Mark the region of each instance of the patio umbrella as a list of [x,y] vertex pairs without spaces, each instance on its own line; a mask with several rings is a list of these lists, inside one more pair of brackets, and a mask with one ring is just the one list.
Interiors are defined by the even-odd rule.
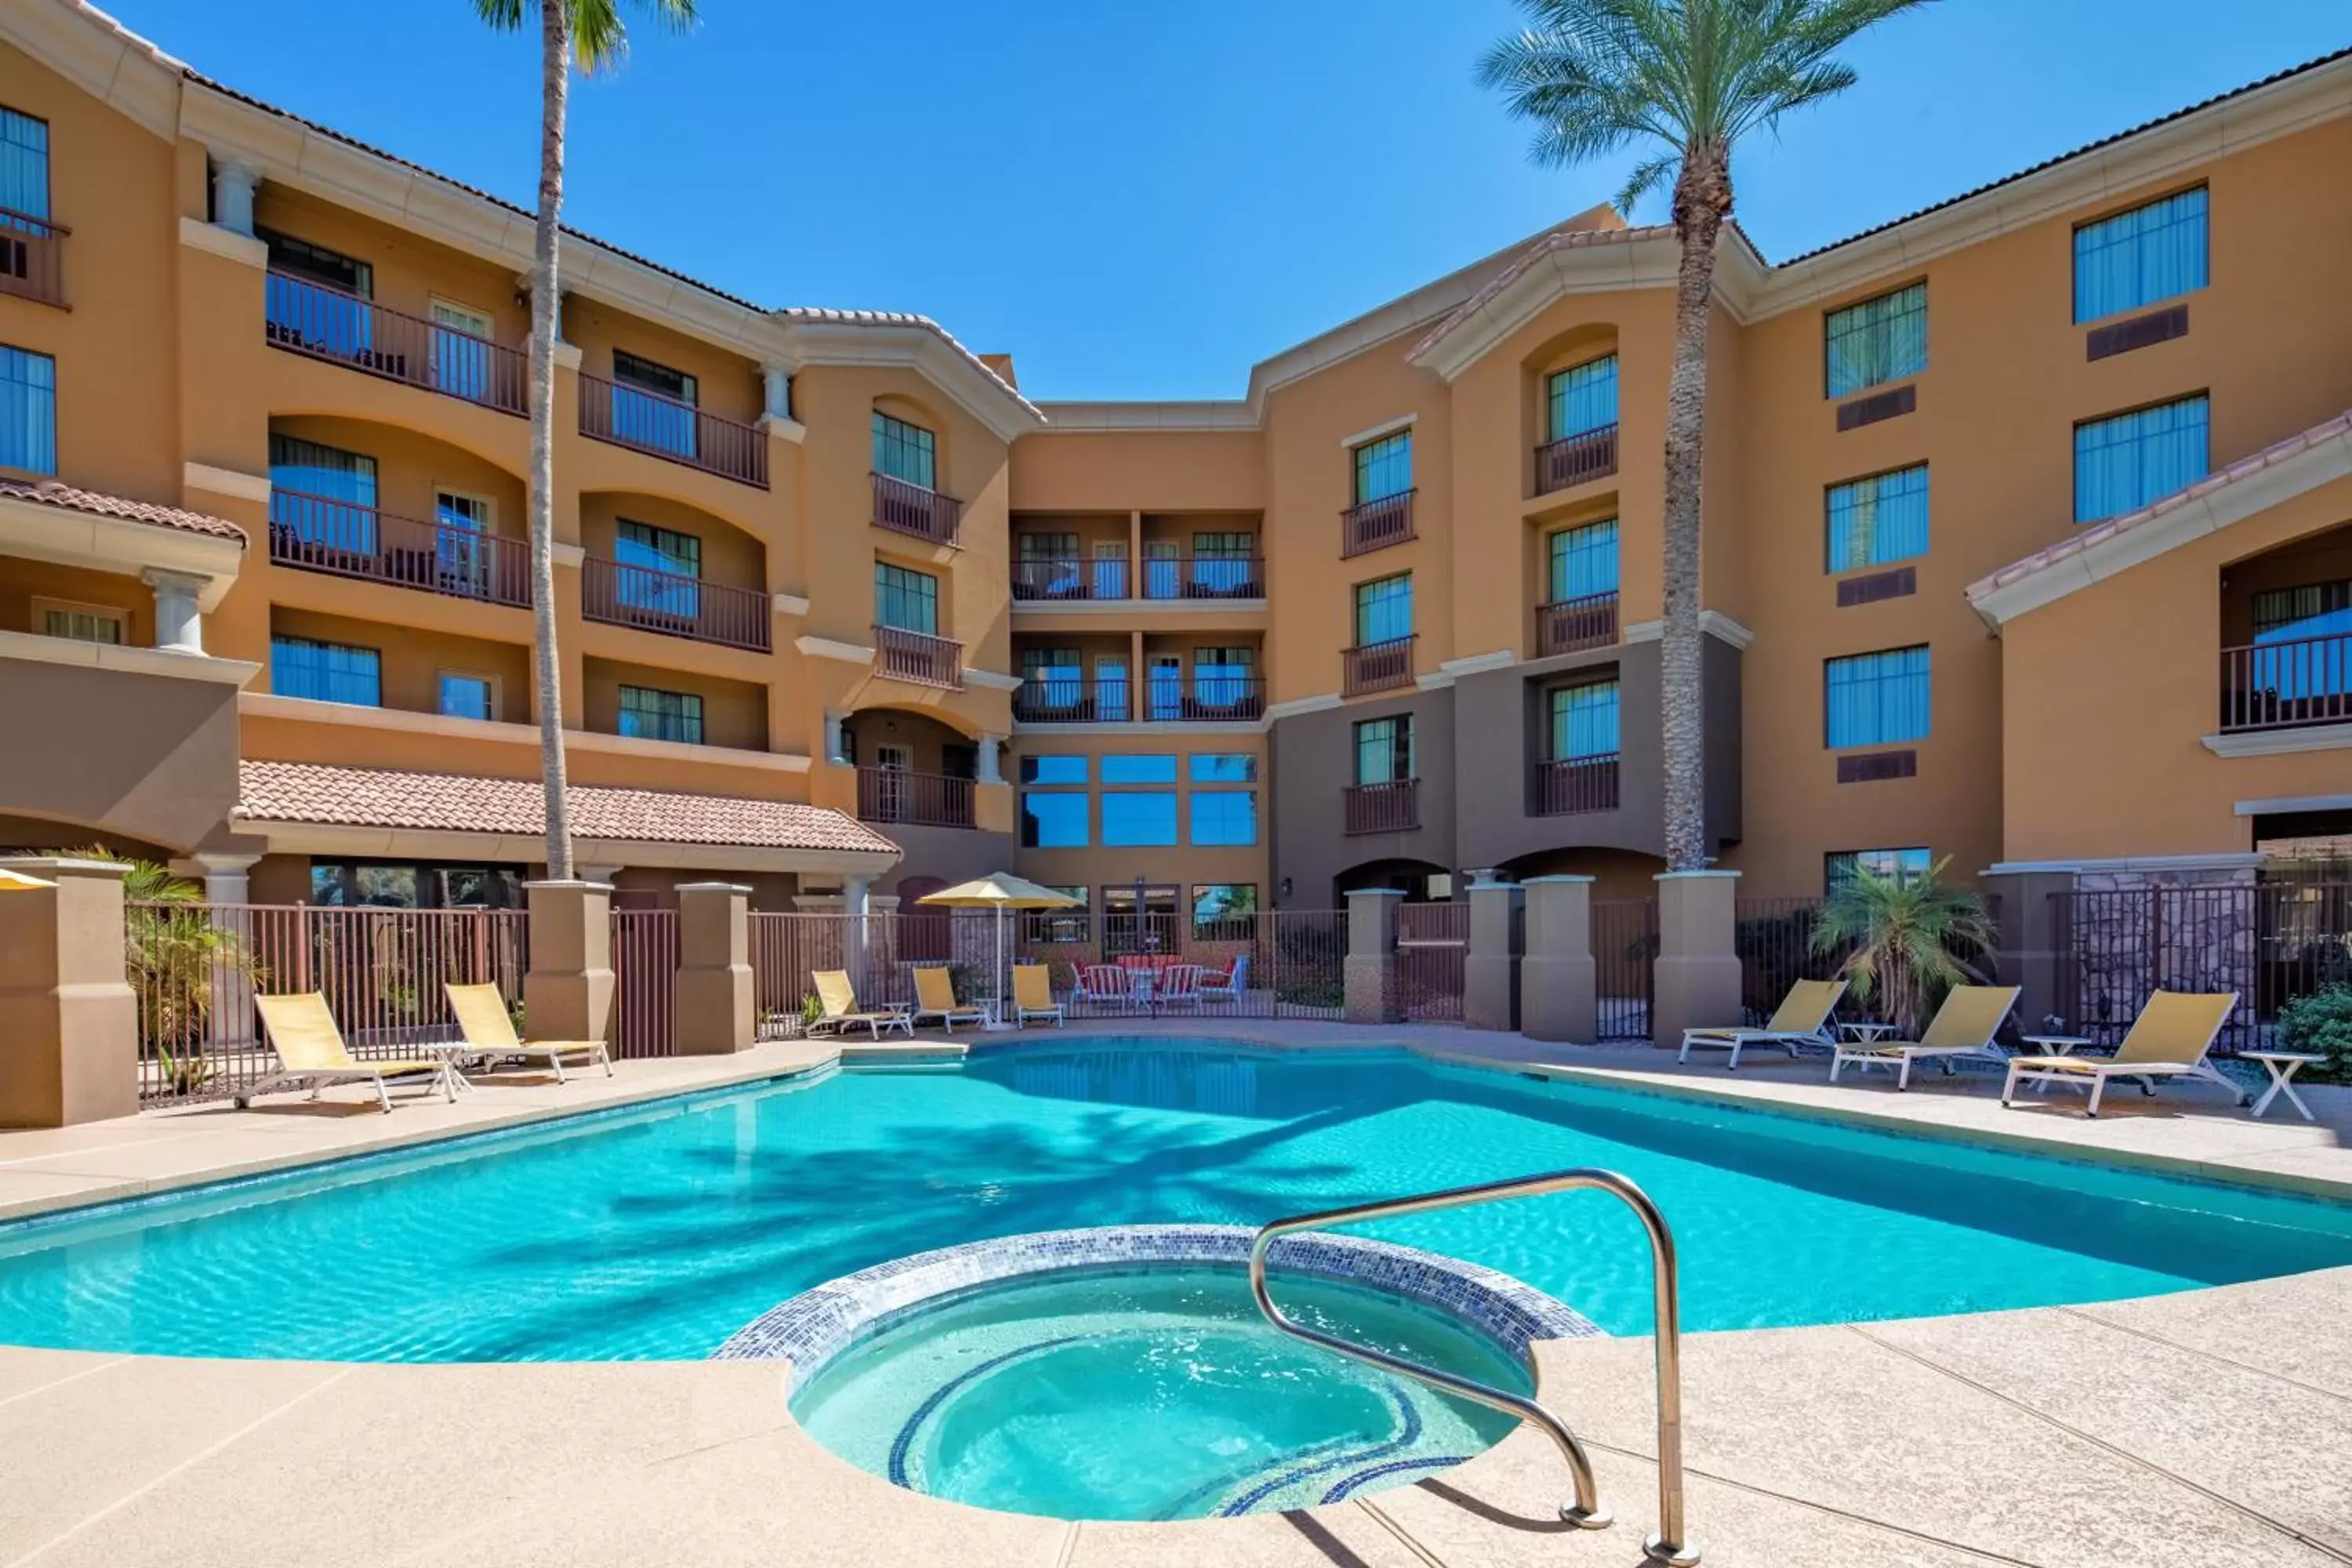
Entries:
[[56,884],[50,881],[0,868],[0,892],[32,890],[53,888]]
[[997,1022],[992,1027],[1008,1026],[1002,1024],[1003,977],[1004,971],[1004,912],[1009,910],[1039,910],[1074,907],[1081,900],[1008,873],[996,873],[921,897],[917,901],[926,904],[965,909],[992,908],[995,911],[995,960],[992,980]]

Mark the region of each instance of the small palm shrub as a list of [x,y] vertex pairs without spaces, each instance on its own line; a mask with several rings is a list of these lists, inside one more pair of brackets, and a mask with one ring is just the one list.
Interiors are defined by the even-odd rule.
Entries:
[[2326,1058],[2313,1076],[2352,1082],[2352,984],[2336,983],[2289,1001],[2280,1011],[2278,1027],[2284,1050],[2319,1055]]
[[205,1053],[207,1022],[215,1000],[215,984],[234,979],[247,991],[257,989],[264,975],[261,966],[236,934],[207,919],[202,886],[176,876],[156,862],[117,856],[100,847],[77,851],[79,858],[124,863],[126,965],[137,1003],[140,1032],[172,1094],[184,1096],[200,1092],[212,1079],[213,1065]]
[[1915,1039],[1952,986],[1987,978],[1972,961],[1990,953],[1995,944],[1994,927],[1983,901],[1973,892],[1944,881],[1948,856],[1917,878],[1887,878],[1859,868],[1827,898],[1811,940],[1815,952],[1829,953],[1852,949],[1840,969],[1856,999],[1898,1028],[1900,1037]]

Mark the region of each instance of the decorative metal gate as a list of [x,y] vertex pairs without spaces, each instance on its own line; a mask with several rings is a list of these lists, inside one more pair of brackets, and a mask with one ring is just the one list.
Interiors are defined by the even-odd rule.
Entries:
[[623,1058],[663,1058],[675,1054],[674,1004],[677,973],[680,957],[678,915],[675,910],[613,910],[612,914],[612,963],[616,977],[613,1037],[614,1055]]
[[1399,910],[1398,946],[1392,961],[1390,998],[1405,1022],[1459,1022],[1463,1019],[1469,935],[1470,905],[1465,900],[1402,905]]
[[1593,951],[1599,1006],[1599,1035],[1602,1040],[1645,1040],[1651,1037],[1655,960],[1659,946],[1658,910],[1654,900],[1595,902],[1591,907]]

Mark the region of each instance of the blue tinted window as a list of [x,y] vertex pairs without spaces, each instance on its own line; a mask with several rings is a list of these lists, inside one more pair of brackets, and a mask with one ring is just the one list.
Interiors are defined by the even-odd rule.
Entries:
[[700,695],[623,685],[618,689],[618,734],[692,744],[704,743],[703,704]]
[[1926,877],[1930,868],[1930,854],[1927,847],[1832,852],[1825,858],[1827,889],[1832,892],[1853,877],[1857,870],[1867,870],[1878,878],[1907,883]]
[[2200,186],[2078,227],[2074,234],[2074,320],[2088,321],[2200,289],[2208,284],[2208,192]]
[[55,420],[56,381],[54,358],[12,347],[0,346],[0,465],[49,476],[56,472]]
[[1357,645],[1360,647],[1403,638],[1412,634],[1412,577],[1409,573],[1359,584],[1355,590],[1355,626]]
[[1027,792],[1021,796],[1022,815],[1021,842],[1024,847],[1082,847],[1087,846],[1087,796],[1081,793],[1047,793]]
[[1548,538],[1549,587],[1551,602],[1558,603],[1616,592],[1619,587],[1619,527],[1617,520],[1612,519],[1590,525],[1556,531]]
[[1928,468],[1922,465],[1831,487],[1827,493],[1827,570],[1835,573],[1924,555],[1928,548]]
[[932,432],[877,412],[872,416],[872,465],[875,471],[926,489],[935,489],[935,437]]
[[1024,784],[1085,784],[1088,777],[1087,758],[1084,755],[1047,754],[1024,756],[1020,762],[1020,779]]
[[380,659],[376,650],[279,635],[272,640],[271,687],[276,695],[365,706],[381,706]]
[[1834,397],[1917,374],[1927,366],[1927,298],[1924,281],[1829,313],[1825,316],[1825,374],[1827,396]]
[[1171,847],[1177,844],[1177,798],[1173,792],[1149,791],[1102,795],[1102,843],[1107,847]]
[[1549,439],[1558,440],[1612,426],[1618,423],[1618,358],[1613,354],[1557,373],[1549,378],[1548,388],[1548,421]]
[[0,107],[0,205],[30,217],[46,219],[49,214],[48,126],[46,121]]
[[1256,758],[1253,753],[1192,753],[1189,758],[1191,781],[1197,784],[1252,783],[1257,774]]
[[1255,791],[1195,792],[1191,797],[1192,823],[1191,842],[1196,847],[1249,847],[1257,843],[1257,795]]
[[1833,748],[1892,743],[1920,739],[1930,733],[1930,649],[1922,646],[1827,660],[1825,666],[1825,744]]
[[1174,784],[1177,776],[1177,760],[1174,754],[1151,754],[1135,755],[1112,753],[1102,756],[1100,769],[1102,782],[1107,784]]
[[938,580],[932,576],[884,563],[876,563],[876,605],[879,625],[936,637],[938,630]]
[[1412,434],[1409,430],[1355,447],[1355,500],[1359,504],[1396,495],[1412,489]]
[[1552,752],[1553,760],[1573,760],[1616,755],[1620,750],[1620,684],[1610,681],[1558,689],[1551,693]]
[[2185,488],[2209,472],[2209,407],[2207,396],[2201,395],[2075,426],[2075,521],[2090,522],[2131,512]]

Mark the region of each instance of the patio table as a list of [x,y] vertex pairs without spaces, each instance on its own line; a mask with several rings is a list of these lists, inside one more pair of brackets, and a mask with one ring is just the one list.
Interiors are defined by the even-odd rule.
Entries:
[[2245,1058],[2262,1061],[2269,1075],[2270,1086],[2252,1105],[2251,1114],[2253,1119],[2261,1119],[2273,1101],[2283,1094],[2307,1122],[2316,1120],[2308,1107],[2291,1087],[2290,1081],[2304,1066],[2322,1062],[2326,1058],[2314,1054],[2265,1050],[2240,1052]]

